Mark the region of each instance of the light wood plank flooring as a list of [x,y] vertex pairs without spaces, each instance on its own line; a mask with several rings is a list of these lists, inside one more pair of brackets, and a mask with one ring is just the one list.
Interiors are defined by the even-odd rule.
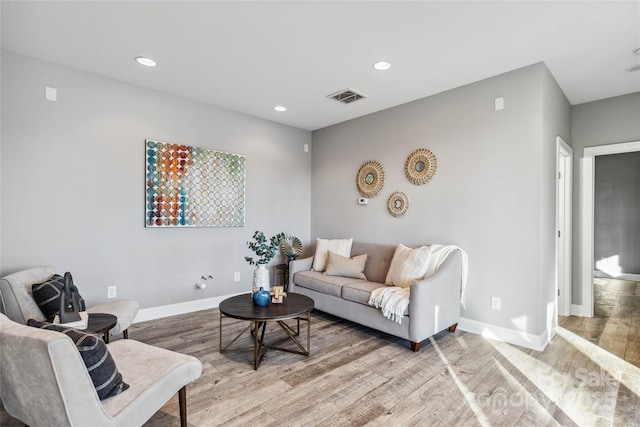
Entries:
[[640,282],[611,279],[594,279],[594,317],[589,318],[574,316],[560,316],[559,325],[640,368]]
[[[204,369],[202,377],[188,387],[188,411],[190,426],[432,426],[529,426],[538,425],[623,426],[640,425],[640,369],[603,350],[562,327],[544,352],[537,352],[460,331],[453,333],[444,332],[424,342],[420,353],[410,352],[407,342],[314,310],[312,317],[312,344],[310,357],[269,350],[257,372],[250,367],[252,352],[219,354],[218,311],[213,309],[136,324],[130,330],[130,338],[196,356],[202,361]],[[145,426],[179,426],[177,397],[167,403]],[[226,318],[223,339],[227,343],[247,323]],[[2,411],[0,425],[10,427],[22,425]],[[267,329],[267,338],[274,341],[285,335],[273,325]]]

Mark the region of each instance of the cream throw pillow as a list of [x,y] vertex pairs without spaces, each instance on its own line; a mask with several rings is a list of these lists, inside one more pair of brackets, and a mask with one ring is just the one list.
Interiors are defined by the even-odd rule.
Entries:
[[428,266],[427,261],[430,252],[430,248],[426,246],[414,249],[405,246],[401,244],[396,248],[389,270],[386,277],[385,284],[403,287],[409,287],[413,281],[423,278],[427,271]]
[[332,240],[318,238],[316,248],[312,269],[315,271],[321,272],[325,271],[328,254],[328,250],[346,257],[350,257],[352,243],[353,239],[352,238],[346,239],[330,239]]
[[350,258],[342,256],[332,251],[329,251],[325,274],[331,276],[338,276],[362,279],[366,280],[366,276],[363,272],[367,258],[367,254],[360,255]]

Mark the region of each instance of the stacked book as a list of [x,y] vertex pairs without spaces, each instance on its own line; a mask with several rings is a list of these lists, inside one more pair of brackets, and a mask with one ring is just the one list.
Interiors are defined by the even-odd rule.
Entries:
[[[81,318],[80,320],[66,323],[62,324],[62,325],[78,329],[86,329],[88,325],[88,313],[85,311],[83,311],[79,313]],[[60,324],[59,316],[57,315],[56,315],[53,322],[55,324]]]

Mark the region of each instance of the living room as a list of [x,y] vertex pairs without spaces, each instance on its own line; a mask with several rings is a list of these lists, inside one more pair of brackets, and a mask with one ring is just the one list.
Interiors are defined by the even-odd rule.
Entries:
[[[353,238],[358,241],[415,246],[432,243],[457,244],[469,254],[469,276],[460,313],[460,331],[491,337],[535,351],[543,351],[557,334],[556,281],[556,180],[557,136],[573,149],[573,257],[569,299],[574,311],[582,313],[580,165],[584,147],[640,141],[640,74],[624,70],[640,61],[632,51],[640,47],[637,2],[572,2],[540,5],[494,4],[497,16],[519,17],[515,7],[530,8],[509,26],[511,39],[509,68],[485,67],[495,59],[494,49],[478,49],[472,32],[460,31],[465,66],[482,68],[483,78],[461,72],[452,81],[442,78],[453,69],[422,70],[426,80],[447,80],[447,89],[419,88],[427,82],[415,81],[415,96],[408,91],[402,103],[377,104],[415,53],[404,53],[403,43],[420,36],[418,16],[431,22],[448,13],[462,15],[450,31],[467,24],[482,5],[421,3],[405,4],[406,34],[370,36],[375,40],[390,38],[365,52],[349,50],[369,43],[357,43],[338,50],[337,63],[354,56],[367,67],[360,82],[339,77],[341,70],[296,68],[289,76],[292,86],[276,92],[288,110],[279,114],[270,103],[259,114],[241,106],[250,96],[232,96],[239,87],[221,85],[207,95],[204,84],[179,68],[201,73],[197,59],[186,54],[170,59],[155,55],[159,67],[147,70],[132,60],[137,55],[158,53],[163,45],[185,45],[177,51],[192,52],[222,43],[225,33],[237,37],[250,26],[263,30],[241,38],[255,44],[249,54],[238,40],[238,62],[249,62],[261,72],[238,75],[231,64],[221,61],[204,73],[212,80],[234,79],[238,86],[261,87],[285,71],[258,63],[274,50],[284,56],[296,51],[281,39],[338,12],[356,21],[374,7],[377,19],[401,6],[383,2],[340,5],[277,3],[202,3],[208,14],[190,11],[201,18],[188,29],[170,20],[173,3],[156,10],[151,4],[29,3],[1,2],[2,32],[1,249],[0,276],[38,265],[54,265],[59,272],[70,271],[87,302],[106,302],[108,286],[117,286],[117,297],[140,302],[138,322],[214,308],[227,296],[250,291],[253,268],[245,262],[246,244],[256,229],[272,235],[281,231],[301,239],[305,255],[312,255],[316,238]],[[144,140],[156,140],[246,155],[246,211],[244,227],[185,227],[179,230],[144,227]],[[589,90],[576,87],[583,74],[562,75],[554,44],[576,47],[574,62],[587,57],[599,66],[623,63],[613,79],[621,84],[607,93],[601,81],[593,81]],[[437,155],[437,173],[426,186],[412,186],[404,177],[402,168],[408,153],[423,146]],[[384,193],[359,206],[355,175],[366,160],[379,160],[387,171]],[[141,38],[124,41],[132,48],[128,57],[105,42],[111,36],[114,46],[123,44],[118,31],[100,38],[119,16],[140,17],[146,11],[166,21],[121,19],[122,35],[137,27]],[[302,79],[328,112],[314,122],[306,122],[294,111],[305,107],[296,79]],[[533,41],[570,17],[580,22],[564,44],[549,37],[538,52]],[[610,32],[624,42],[614,53],[615,61],[583,52]],[[388,214],[385,199],[393,190],[405,191],[411,202],[406,214],[398,219]],[[370,97],[347,106],[325,98],[327,94],[348,87],[363,91]],[[296,21],[294,29],[265,34],[276,12],[282,15],[273,25]],[[310,52],[320,55],[327,48],[318,37],[307,37]],[[215,38],[204,38],[194,30],[202,26],[221,27]],[[372,62],[386,58],[393,62],[390,71],[373,71]],[[53,54],[47,38],[75,48]],[[330,86],[314,85],[313,75],[331,75]],[[491,297],[501,298],[501,310],[490,308]],[[46,99],[46,87],[55,89],[55,100]],[[504,108],[496,111],[495,98],[503,98]],[[193,286],[205,276],[206,289]],[[222,102],[213,104],[206,96],[219,96]],[[243,25],[231,17],[245,16]]]

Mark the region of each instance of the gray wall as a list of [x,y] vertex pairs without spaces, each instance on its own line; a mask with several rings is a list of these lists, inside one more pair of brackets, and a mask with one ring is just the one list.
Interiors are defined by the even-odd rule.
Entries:
[[[0,48],[0,168],[2,163],[2,141],[3,129],[1,120],[2,114],[2,106],[3,102],[1,102],[3,93],[2,88],[2,72],[3,56],[3,52]],[[3,271],[2,262],[2,225],[2,199],[1,195],[2,181],[2,174],[0,169],[0,272]],[[2,7],[0,7],[0,15],[1,13]]]
[[[314,132],[313,136],[311,237],[351,237],[359,241],[415,245],[437,243],[460,245],[469,255],[469,279],[462,317],[535,334],[543,333],[546,321],[545,306],[556,285],[553,281],[554,259],[546,254],[554,252],[555,214],[555,137],[559,134],[568,142],[570,106],[543,64],[536,64],[525,68]],[[438,170],[433,180],[422,187],[409,184],[403,173],[404,162],[409,152],[421,147],[432,149],[438,160]],[[357,205],[356,173],[361,164],[370,159],[380,161],[385,168],[386,182],[383,191],[365,206]],[[393,191],[404,191],[410,197],[410,208],[404,217],[395,218],[387,213],[386,200]],[[490,310],[490,296],[502,297],[502,311]],[[505,97],[505,110],[494,112],[495,97]]]
[[580,167],[585,147],[599,146],[640,140],[640,92],[573,106],[571,122],[572,130],[572,143],[574,163],[573,210],[573,270],[572,303],[582,305],[582,277],[580,265],[580,249],[582,245],[580,207],[582,202],[580,180],[581,171]]
[[[105,300],[107,285],[118,285],[118,297],[137,299],[144,308],[250,290],[252,268],[243,259],[249,252],[245,245],[257,228],[270,235],[283,231],[298,236],[305,245],[309,243],[310,217],[310,153],[304,153],[303,144],[311,144],[312,133],[108,79],[2,50],[2,107],[1,186],[2,274],[37,265],[53,264],[59,272],[71,271],[84,297],[92,304]],[[246,227],[240,228],[148,229],[144,227],[145,165],[143,141],[147,138],[243,154],[247,157],[246,198],[247,202]],[[213,274],[206,291],[196,290],[194,286],[201,274]],[[45,86],[57,87],[58,102],[44,100]],[[234,283],[232,274],[241,271],[242,282]]]
[[557,233],[556,219],[557,215],[556,187],[557,181],[556,171],[557,163],[557,136],[561,137],[567,144],[571,145],[571,106],[555,79],[546,67],[544,67],[543,82],[542,137],[541,141],[542,159],[540,174],[540,197],[541,221],[539,241],[540,261],[537,267],[539,274],[540,307],[541,313],[546,313],[546,318],[541,319],[544,323],[540,325],[541,329],[551,331],[557,320],[558,315],[555,304],[557,294],[556,289],[557,274],[556,269],[557,255],[556,251]]
[[635,152],[598,156],[595,160],[594,239],[594,267],[596,261],[618,255],[622,273],[635,274],[640,274],[640,152]]

